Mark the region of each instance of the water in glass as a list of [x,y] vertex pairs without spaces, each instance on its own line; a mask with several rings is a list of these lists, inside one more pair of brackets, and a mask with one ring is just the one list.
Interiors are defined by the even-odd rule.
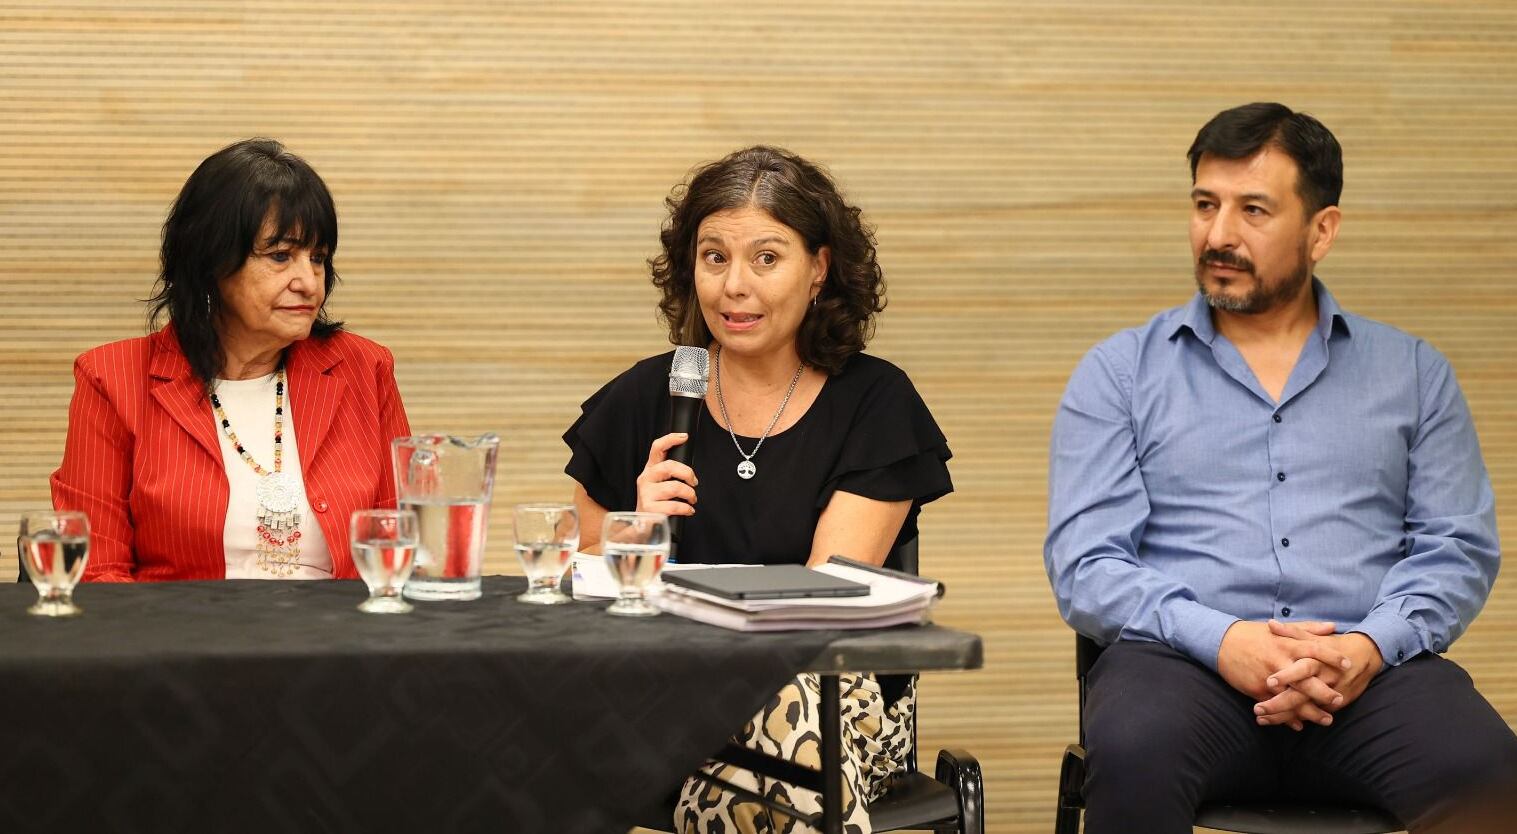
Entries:
[[609,571],[620,587],[619,599],[606,610],[613,615],[641,617],[654,616],[660,612],[646,601],[647,588],[659,576],[669,551],[669,530],[666,516],[653,513],[608,513],[603,527],[602,550]]
[[404,588],[405,597],[418,600],[467,600],[480,598],[481,590],[480,574],[485,545],[488,505],[479,501],[445,502],[401,501],[400,507],[414,512],[419,520],[419,544],[412,573]]
[[573,600],[559,588],[563,576],[580,543],[578,516],[573,506],[566,504],[522,504],[515,508],[513,523],[516,552],[528,580],[528,590],[516,598],[520,601],[533,604],[563,604]]
[[367,613],[407,613],[413,608],[401,598],[401,589],[412,572],[418,539],[416,514],[408,510],[358,510],[352,516],[350,528],[351,553],[357,570],[369,589],[369,596],[358,608]]
[[412,574],[403,589],[406,598],[425,600],[469,600],[481,597],[480,577],[499,441],[494,433],[471,438],[436,434],[396,438],[391,442],[399,507],[415,511],[420,520],[420,544]]
[[82,610],[72,603],[72,590],[81,578],[88,560],[89,542],[88,520],[82,512],[45,512],[26,513],[21,521],[18,545],[26,571],[39,592],[39,601],[28,610],[30,614],[53,617],[76,616]]

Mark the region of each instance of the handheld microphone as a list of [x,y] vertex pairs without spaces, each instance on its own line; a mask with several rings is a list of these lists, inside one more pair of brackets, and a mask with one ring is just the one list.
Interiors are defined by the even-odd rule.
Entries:
[[[702,347],[678,346],[675,351],[669,375],[669,391],[671,400],[670,417],[666,433],[684,433],[689,435],[684,443],[670,449],[666,458],[689,465],[695,433],[699,423],[700,409],[704,408],[709,370],[709,352]],[[669,523],[671,542],[669,558],[674,560],[681,536],[683,516],[670,516]]]

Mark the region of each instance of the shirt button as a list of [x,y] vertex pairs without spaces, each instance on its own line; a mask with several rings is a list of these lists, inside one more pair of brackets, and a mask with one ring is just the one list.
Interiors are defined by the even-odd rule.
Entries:
[[1404,660],[1405,654],[1404,650],[1397,650],[1397,660],[1399,661]]
[[1280,471],[1277,475],[1277,480],[1280,482],[1284,482],[1286,479],[1286,474]]
[[1282,547],[1288,548],[1290,545],[1290,540],[1287,538],[1282,538],[1281,543]]
[[318,500],[311,506],[315,511],[323,513],[327,512],[328,508],[328,504],[323,500]]
[[1291,615],[1292,609],[1288,606],[1286,606],[1281,608],[1281,615],[1287,617]]
[[1283,418],[1280,414],[1273,414],[1273,421],[1276,423],[1281,423]]

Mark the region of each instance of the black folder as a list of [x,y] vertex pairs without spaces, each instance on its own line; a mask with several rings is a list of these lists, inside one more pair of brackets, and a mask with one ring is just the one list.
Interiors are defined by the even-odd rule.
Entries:
[[727,599],[744,600],[861,596],[869,594],[868,585],[810,569],[800,564],[716,568],[703,570],[664,572],[661,577],[664,584],[675,585]]

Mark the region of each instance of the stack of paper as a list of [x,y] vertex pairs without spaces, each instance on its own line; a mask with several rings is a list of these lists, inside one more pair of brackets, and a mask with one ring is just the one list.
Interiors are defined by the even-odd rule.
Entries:
[[[582,553],[576,553],[572,560],[572,597],[577,600],[593,600],[614,599],[618,597],[620,588],[602,556]],[[733,567],[741,565],[707,565],[691,563],[666,563],[663,572]],[[650,601],[659,594],[666,585],[656,580],[647,590]]]
[[811,629],[864,629],[926,622],[931,609],[942,592],[937,582],[836,558],[815,570],[868,585],[870,590],[866,596],[775,599],[729,599],[666,583],[651,602],[662,610],[702,622],[740,631],[777,631]]

